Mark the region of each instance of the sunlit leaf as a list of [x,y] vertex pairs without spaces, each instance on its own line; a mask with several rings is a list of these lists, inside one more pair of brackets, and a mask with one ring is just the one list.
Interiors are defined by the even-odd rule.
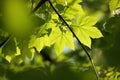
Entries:
[[12,57],[8,55],[4,57],[6,58],[5,59],[9,62],[11,62],[12,58]]
[[82,43],[90,48],[91,48],[91,38],[94,38],[92,39],[97,38],[103,37],[102,33],[95,27],[93,26],[96,24],[97,20],[97,18],[88,16],[85,17],[81,19],[82,18],[78,18],[77,22],[77,26],[76,24],[72,26],[72,27],[79,39]]
[[[64,50],[65,45],[74,50],[74,39],[72,33],[68,31],[64,32],[61,31],[59,27],[55,27],[57,28],[53,28],[55,29],[53,30],[51,36],[50,34],[50,38],[51,42],[55,44],[55,46],[54,47],[57,54],[58,56],[61,52],[62,54],[63,48]],[[64,27],[64,26],[63,25],[63,27]]]
[[68,19],[70,19],[70,20],[74,18],[78,15],[81,16],[85,15],[85,14],[81,6],[82,5],[80,5],[76,3],[77,4],[74,4],[68,8],[65,12],[66,13],[62,16],[64,16]]
[[112,13],[114,9],[115,11],[115,9],[120,7],[120,1],[118,0],[110,0],[109,3],[110,6],[110,10]]
[[31,39],[29,44],[29,48],[36,47],[37,50],[40,51],[42,50],[44,46],[50,46],[48,36],[46,35],[47,36],[37,38],[36,36],[32,36],[32,39]]
[[65,0],[69,3],[79,3],[83,0]]

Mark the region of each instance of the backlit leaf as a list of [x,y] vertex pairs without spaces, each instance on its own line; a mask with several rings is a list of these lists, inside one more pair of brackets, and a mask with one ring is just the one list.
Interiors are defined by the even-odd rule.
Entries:
[[96,24],[97,20],[97,18],[88,16],[85,17],[81,19],[82,18],[78,18],[77,25],[76,24],[72,26],[73,29],[76,34],[81,42],[85,45],[89,47],[90,49],[91,47],[91,38],[98,38],[103,37],[102,33],[95,27],[93,26]]
[[115,9],[120,7],[120,0],[110,0],[109,3],[110,7],[110,11],[113,12],[114,9],[115,11]]
[[36,47],[37,50],[40,51],[42,50],[44,46],[50,46],[48,36],[46,35],[47,36],[37,38],[35,35],[33,35],[31,41],[30,39],[29,48]]
[[[62,53],[63,50],[65,46],[67,46],[71,49],[74,50],[74,39],[72,33],[68,31],[64,32],[61,31],[59,27],[55,27],[51,35],[50,34],[50,39],[53,44],[54,41],[55,46],[54,47],[57,54],[57,56],[61,53]],[[63,27],[64,27],[64,26],[63,25]]]

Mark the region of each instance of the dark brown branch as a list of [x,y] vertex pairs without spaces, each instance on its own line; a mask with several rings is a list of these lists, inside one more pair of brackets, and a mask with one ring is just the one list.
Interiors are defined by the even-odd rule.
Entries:
[[91,63],[96,75],[97,79],[98,80],[99,80],[99,76],[96,69],[93,61],[89,53],[85,47],[81,42],[77,36],[74,32],[70,27],[66,21],[64,19],[54,7],[50,0],[48,0],[48,1],[50,5],[53,9],[55,12],[63,22],[68,28],[72,33],[73,35],[81,46],[83,50],[84,50],[88,57]]

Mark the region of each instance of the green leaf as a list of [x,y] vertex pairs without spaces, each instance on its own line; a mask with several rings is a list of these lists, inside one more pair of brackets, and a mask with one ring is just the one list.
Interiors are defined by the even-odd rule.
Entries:
[[66,17],[64,18],[70,19],[70,20],[76,17],[77,15],[82,16],[85,14],[81,6],[82,5],[80,5],[76,3],[74,4],[68,8],[65,12],[66,13],[62,15]]
[[94,28],[95,23],[96,25],[97,19],[96,17],[87,16],[83,18],[81,19],[82,18],[78,18],[76,24],[72,25],[72,27],[77,36],[82,43],[90,48],[91,48],[91,38],[94,38],[92,39],[97,38],[103,37],[102,33],[95,27]]
[[[11,63],[20,64],[23,62],[22,56],[20,55],[16,55],[18,56],[13,57]],[[9,59],[9,56],[8,57]],[[6,56],[6,58],[7,58],[7,57]]]
[[43,37],[45,35],[50,35],[50,34],[52,30],[50,25],[54,25],[52,24],[50,24],[48,23],[40,27],[36,36],[39,37]]
[[34,34],[31,38],[30,42],[29,43],[29,48],[36,47],[37,51],[39,51],[40,52],[43,48],[45,46],[50,46],[49,39],[47,35],[46,35],[42,37],[36,37]]
[[12,58],[10,55],[6,55],[5,58],[8,62],[11,62]]
[[110,11],[113,12],[113,10],[114,10],[119,7],[120,7],[120,0],[110,0],[109,3],[110,7]]
[[[58,27],[55,27],[52,32],[50,36],[50,40],[52,44],[53,42],[55,44],[54,47],[55,50],[57,54],[57,56],[61,54],[65,46],[67,46],[71,49],[74,50],[74,39],[72,33],[68,31],[62,32],[64,31],[60,31],[62,30]],[[64,27],[63,25],[62,27]]]
[[[19,49],[17,49],[18,55],[21,54],[22,58],[24,62],[24,60],[26,60],[26,57],[27,59],[32,59],[33,58],[33,55],[32,52],[30,51],[30,49],[28,45],[29,44],[29,38],[26,38],[26,39],[19,39],[19,40],[17,40],[18,47]],[[21,50],[19,51],[19,50]],[[20,53],[19,53],[20,52]]]
[[78,3],[82,2],[82,0],[67,0],[68,3]]
[[102,32],[101,34],[100,30],[95,27],[89,27],[87,28],[88,27],[83,28],[87,30],[85,31],[87,35],[88,33],[90,37],[94,39],[94,38],[98,38],[103,37]]
[[81,26],[86,26],[86,27],[95,25],[97,23],[98,19],[96,17],[88,16],[84,16],[82,17],[78,16],[77,19],[77,24],[79,24]]
[[33,20],[32,24],[33,23],[32,25],[35,27],[39,27],[43,25],[44,23],[45,25],[45,20],[40,16],[45,16],[41,14],[37,14],[32,16],[32,22]]
[[4,54],[6,60],[10,62],[11,62],[13,56],[14,57],[16,53],[16,45],[14,39],[12,39],[14,38],[10,39],[2,49],[2,53]]
[[63,11],[65,7],[61,4],[56,4],[56,8],[58,11],[59,12],[63,12]]

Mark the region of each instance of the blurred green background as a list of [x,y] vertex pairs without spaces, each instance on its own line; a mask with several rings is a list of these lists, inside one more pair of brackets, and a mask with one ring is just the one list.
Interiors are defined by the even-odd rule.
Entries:
[[[18,46],[22,49],[24,49],[20,52],[26,53],[24,56],[20,56],[18,53],[16,57],[11,57],[13,58],[11,62],[8,61],[12,58],[8,56],[10,55],[14,56],[14,55],[16,51],[19,53],[19,49],[15,47],[16,45],[14,38],[9,41],[11,42],[7,44],[3,47],[2,48],[0,44],[0,80],[96,80],[96,77],[92,67],[88,58],[83,50],[80,46],[76,40],[75,43],[75,49],[74,51],[70,49],[66,46],[62,54],[58,57],[56,55],[54,49],[53,50],[54,45],[53,45],[49,47],[44,47],[40,52],[35,49],[37,48],[32,48],[30,52],[27,47],[29,42],[28,43],[29,38],[28,36],[32,34],[36,34],[35,30],[37,33],[38,29],[34,29],[33,25],[37,26],[41,26],[45,24],[45,22],[49,21],[51,17],[50,14],[48,6],[42,4],[42,8],[37,12],[43,13],[40,15],[44,14],[44,18],[33,18],[34,16],[29,17],[29,13],[31,10],[31,6],[34,6],[33,7],[37,5],[39,1],[37,0],[34,1],[34,5],[32,5],[31,0],[24,0],[24,3],[19,2],[19,3],[13,0],[9,1],[3,5],[4,0],[0,0],[0,43],[1,43],[6,39],[9,34],[15,34],[19,43],[17,46]],[[100,77],[100,80],[120,80],[120,62],[119,64],[120,56],[120,17],[119,15],[111,14],[114,12],[111,12],[109,4],[109,0],[84,0],[78,5],[81,5],[85,12],[90,15],[96,15],[99,19],[99,21],[95,26],[99,28],[101,31],[104,37],[101,38],[96,40],[92,40],[92,49],[87,48],[87,49],[92,57],[96,66],[96,68]],[[60,6],[56,6],[56,8],[60,7],[60,9],[64,7]],[[25,58],[25,55],[29,56],[29,58]],[[32,52],[36,53],[33,56],[31,52]],[[5,5],[9,6],[11,7],[4,7]],[[30,57],[27,53],[31,53]],[[4,18],[3,15],[7,15]],[[5,55],[9,55],[5,57],[4,58]],[[66,1],[68,0],[64,0],[62,1]],[[41,35],[44,35],[45,31],[44,33]],[[53,0],[54,3],[55,0]],[[24,59],[24,61],[21,60]]]

